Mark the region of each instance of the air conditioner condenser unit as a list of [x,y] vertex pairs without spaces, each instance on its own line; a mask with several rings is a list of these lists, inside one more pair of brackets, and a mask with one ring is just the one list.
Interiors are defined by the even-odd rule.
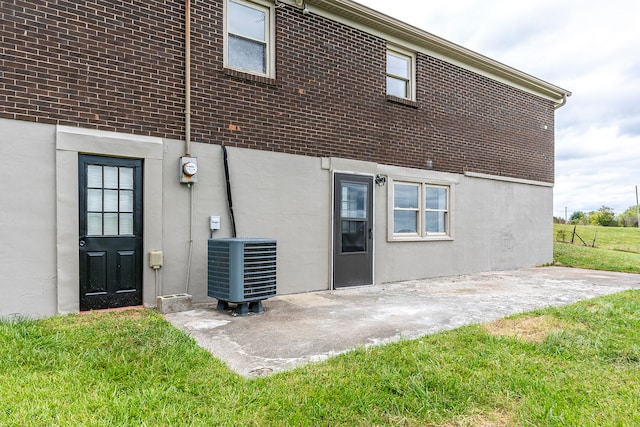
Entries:
[[217,238],[208,240],[208,296],[218,299],[217,310],[229,310],[229,303],[237,304],[234,312],[244,316],[250,312],[257,313],[263,313],[262,300],[272,297],[276,295],[276,240],[272,239],[252,238]]

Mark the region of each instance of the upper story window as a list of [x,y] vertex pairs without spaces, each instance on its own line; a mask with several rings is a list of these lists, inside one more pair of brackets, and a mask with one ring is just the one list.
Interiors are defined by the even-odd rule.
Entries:
[[389,234],[390,240],[432,240],[451,239],[450,210],[451,185],[434,185],[424,182],[404,182],[396,181],[391,184],[390,204],[393,206],[390,210],[392,221]]
[[275,60],[274,49],[275,22],[274,18],[273,3],[260,1],[226,0],[226,7],[225,56],[224,55],[225,66],[231,68],[253,74],[269,77],[274,77]]
[[411,100],[415,100],[415,88],[414,65],[415,61],[414,56],[406,52],[402,52],[395,49],[387,49],[387,56],[386,79],[387,90],[387,94],[397,97]]

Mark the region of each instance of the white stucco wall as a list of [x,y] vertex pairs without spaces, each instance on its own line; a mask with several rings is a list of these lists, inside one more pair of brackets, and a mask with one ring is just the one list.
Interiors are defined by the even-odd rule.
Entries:
[[56,213],[55,178],[55,127],[47,125],[0,119],[0,158],[3,162],[0,173],[0,316],[20,315],[33,316],[44,316],[56,313],[56,240],[55,235]]
[[377,202],[376,283],[507,269],[540,265],[553,262],[552,187],[541,183],[512,182],[486,177],[482,178],[451,174],[380,166],[380,173],[385,173],[400,179],[424,179],[439,183],[448,183],[451,187],[451,223],[453,239],[440,241],[389,241],[388,231],[392,224],[388,222],[389,212],[387,201],[388,185],[376,193]]
[[[303,292],[328,288],[330,223],[329,213],[330,200],[329,171],[321,169],[321,160],[316,158],[227,147],[237,237],[272,238],[277,239],[277,276],[279,293]],[[221,229],[214,233],[214,237],[232,237],[232,231],[227,201],[226,185],[221,146],[193,143],[191,155],[198,158],[198,181],[191,190],[178,182],[178,159],[183,153],[183,143],[168,140],[165,144],[164,175],[164,221],[163,225],[165,264],[161,272],[163,280],[162,293],[168,294],[188,291],[186,283],[189,246],[189,220],[190,190],[194,193],[193,250],[188,292],[193,295],[195,301],[207,301],[207,241],[209,237],[209,215],[221,216]]]
[[[394,167],[334,158],[319,158],[228,147],[230,176],[238,237],[277,238],[277,271],[278,293],[283,294],[327,289],[331,286],[332,232],[332,178],[335,171],[387,176],[390,182],[374,188],[374,279],[376,284],[401,280],[539,265],[552,261],[552,187],[541,183],[511,182],[495,177],[463,175]],[[149,250],[163,250],[165,263],[158,273],[160,295],[190,292],[196,301],[214,301],[207,297],[207,244],[210,214],[221,216],[221,228],[213,237],[228,237],[232,235],[228,208],[221,146],[193,142],[191,155],[198,158],[198,182],[191,188],[179,183],[179,159],[184,153],[184,144],[177,141],[0,119],[0,157],[6,160],[0,171],[0,292],[0,317],[16,314],[40,316],[77,311],[79,307],[77,159],[79,152],[144,159],[144,210],[143,301],[146,306],[155,306],[156,277],[147,260]],[[397,242],[389,238],[389,188],[393,179],[417,179],[451,186],[452,240]],[[192,237],[191,268],[188,273],[190,239]]]

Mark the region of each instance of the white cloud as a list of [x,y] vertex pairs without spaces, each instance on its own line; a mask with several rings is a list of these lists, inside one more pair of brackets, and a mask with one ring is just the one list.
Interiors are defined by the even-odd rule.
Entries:
[[566,206],[570,213],[579,210],[593,211],[603,205],[611,207],[618,213],[635,204],[635,185],[640,185],[640,58],[637,53],[640,46],[640,26],[637,21],[640,14],[640,3],[627,0],[610,0],[606,2],[581,2],[569,0],[496,0],[489,2],[482,0],[400,0],[393,2],[386,0],[358,0],[360,3],[525,72],[572,91],[573,95],[565,106],[556,111],[556,184],[554,190],[554,215],[563,217]]

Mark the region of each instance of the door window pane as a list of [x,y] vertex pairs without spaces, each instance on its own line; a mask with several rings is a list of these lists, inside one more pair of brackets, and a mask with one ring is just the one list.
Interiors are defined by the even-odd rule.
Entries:
[[87,186],[91,188],[102,188],[102,166],[96,165],[88,165],[87,172]]
[[118,213],[104,213],[104,235],[118,235]]
[[342,220],[341,223],[341,228],[342,252],[365,252],[366,248],[367,232],[366,221]]
[[87,236],[97,236],[102,235],[102,213],[87,213]]
[[94,212],[102,212],[102,190],[98,189],[87,189],[87,210]]
[[133,212],[133,191],[127,190],[121,190],[119,197],[120,204],[119,205],[119,212]]
[[367,214],[368,199],[367,194],[367,185],[358,183],[342,183],[341,218],[350,218],[367,219]]
[[118,190],[104,190],[104,212],[118,212]]
[[119,235],[133,235],[133,213],[120,213],[119,216]]
[[125,167],[120,167],[119,170],[120,179],[119,188],[122,189],[126,189],[133,190],[133,168]]
[[114,189],[118,189],[118,167],[113,167],[103,166],[104,174],[104,188]]

